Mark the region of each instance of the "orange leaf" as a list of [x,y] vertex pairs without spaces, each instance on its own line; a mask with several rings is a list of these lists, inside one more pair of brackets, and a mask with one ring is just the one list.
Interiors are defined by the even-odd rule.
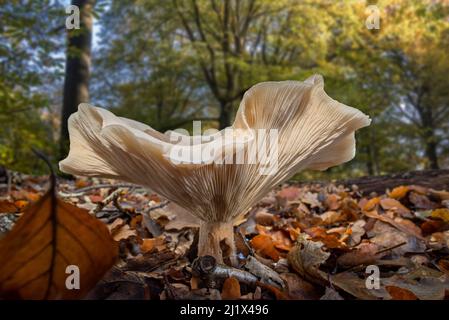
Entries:
[[[0,241],[0,256],[2,260],[0,267],[0,297],[6,298],[37,299],[72,299],[83,298],[113,264],[117,253],[117,248],[104,224],[90,215],[86,210],[77,207],[56,198],[53,187],[38,202],[28,207],[11,231]],[[78,267],[80,284],[79,290],[68,290],[66,283],[70,275],[74,275],[76,271],[70,271],[67,267],[73,265]]]
[[418,299],[414,293],[409,290],[402,288],[394,286],[385,286],[385,288],[388,292],[394,301],[395,300],[418,300]]
[[407,194],[410,189],[408,186],[399,186],[395,188],[389,193],[389,197],[393,198],[394,199],[399,199],[403,198]]
[[221,296],[223,300],[236,300],[240,298],[241,297],[241,293],[239,281],[236,278],[232,277],[228,277],[224,282],[222,290]]
[[157,237],[159,238],[142,239],[143,242],[142,243],[140,246],[141,251],[144,253],[151,251],[154,249],[156,249],[164,244],[164,240],[165,239]]
[[376,197],[371,199],[363,206],[362,210],[365,211],[369,211],[374,210],[377,205],[379,204],[380,200],[378,197]]
[[15,205],[17,209],[21,210],[28,206],[29,202],[26,200],[18,200],[14,202]]
[[278,261],[280,257],[279,253],[274,246],[273,242],[270,236],[260,234],[251,239],[251,244],[254,249],[258,252],[262,253],[264,255],[269,257],[275,261]]

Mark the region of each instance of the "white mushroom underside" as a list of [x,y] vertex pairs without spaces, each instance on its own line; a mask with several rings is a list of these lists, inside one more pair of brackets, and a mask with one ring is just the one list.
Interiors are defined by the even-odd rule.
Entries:
[[[232,129],[241,129],[240,134],[244,136],[243,141],[225,146],[226,150],[234,148],[248,153],[257,143],[252,129],[278,129],[278,156],[277,170],[268,174],[261,174],[262,164],[218,164],[210,160],[222,160],[224,151],[211,154],[206,164],[191,163],[177,164],[173,160],[169,150],[180,145],[170,141],[170,134],[163,134],[144,124],[116,116],[107,110],[84,104],[69,118],[70,150],[68,157],[59,163],[61,171],[76,175],[115,178],[145,186],[177,204],[204,221],[216,221],[231,222],[266,195],[273,188],[304,168],[321,170],[349,161],[355,154],[355,130],[370,124],[369,117],[358,110],[331,99],[324,91],[323,77],[315,75],[302,82],[296,81],[266,82],[255,85],[246,92],[242,100]],[[203,142],[196,145],[184,145],[188,150],[220,143],[224,135],[221,131],[213,142]]]

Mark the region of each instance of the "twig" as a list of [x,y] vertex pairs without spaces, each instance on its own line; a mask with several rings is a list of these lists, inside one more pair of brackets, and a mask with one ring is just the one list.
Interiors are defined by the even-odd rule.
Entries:
[[405,241],[403,242],[390,247],[382,249],[376,252],[376,255],[382,253],[386,252],[387,251],[392,250],[399,247],[404,245],[408,243]]
[[139,187],[134,184],[121,183],[119,184],[101,184],[90,186],[76,190],[75,191],[71,193],[67,193],[60,191],[59,194],[62,197],[77,197],[82,195],[87,192],[98,189],[109,188],[134,188]]
[[117,200],[119,196],[123,193],[124,189],[125,188],[118,188],[118,189],[112,192],[102,201],[98,203],[96,207],[93,211],[94,214],[98,213],[100,211],[111,202],[114,202],[114,205],[120,210],[118,211],[123,211],[123,210],[120,205],[119,205]]
[[168,205],[169,203],[169,201],[167,200],[156,206],[150,207],[147,212],[148,214],[151,211],[162,208]]
[[194,275],[199,277],[210,282],[215,282],[215,280],[223,280],[227,278],[232,277],[236,278],[239,282],[247,284],[247,285],[256,286],[259,279],[255,276],[249,272],[231,267],[223,264],[218,264],[215,259],[211,256],[202,256],[204,257],[199,257],[193,262],[192,269]]

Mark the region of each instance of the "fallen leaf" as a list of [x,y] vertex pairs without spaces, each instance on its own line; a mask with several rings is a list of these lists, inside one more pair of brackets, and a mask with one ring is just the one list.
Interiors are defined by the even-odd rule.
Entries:
[[395,199],[400,199],[406,196],[408,192],[411,189],[407,186],[399,186],[397,187],[396,187],[389,193],[388,194],[389,197]]
[[330,194],[326,197],[325,204],[328,210],[333,211],[338,210],[340,207],[340,199],[342,198],[335,194]]
[[445,190],[438,190],[430,189],[429,192],[431,196],[438,198],[442,201],[449,200],[449,192]]
[[131,229],[128,223],[127,225],[124,220],[120,218],[116,218],[112,224],[107,227],[110,231],[111,235],[115,241],[119,241],[123,239],[126,239],[132,236],[137,236],[137,232],[135,229]]
[[321,203],[318,199],[318,195],[317,193],[307,192],[300,197],[301,202],[302,202],[309,205],[312,208],[322,208],[322,204]]
[[[113,264],[117,253],[117,248],[104,224],[91,216],[87,211],[57,199],[54,193],[54,189],[50,189],[39,201],[28,208],[12,229],[0,242],[0,254],[2,261],[0,268],[0,296],[7,298],[36,299],[69,299],[82,298],[96,283]],[[80,290],[69,290],[66,286],[66,280],[69,275],[66,271],[69,265],[77,265],[79,272]]]
[[398,214],[403,216],[410,215],[410,210],[399,202],[399,201],[396,200],[391,198],[385,198],[381,200],[380,199],[380,204],[384,210],[394,210],[399,213]]
[[342,220],[342,215],[340,212],[334,211],[328,211],[320,215],[320,217],[323,221],[323,224],[326,225],[330,225],[334,224],[339,221]]
[[389,298],[388,292],[380,285],[380,288],[375,290],[367,288],[366,279],[362,279],[354,272],[350,271],[346,271],[330,276],[330,280],[333,285],[346,292],[359,299],[368,300],[375,300],[381,298]]
[[163,237],[156,237],[158,238],[154,238],[146,239],[148,238],[142,239],[142,244],[140,244],[140,248],[142,253],[146,253],[151,251],[155,249],[159,250],[164,248],[165,241]]
[[365,235],[366,231],[364,227],[366,223],[363,219],[356,221],[351,227],[351,233],[348,241],[348,245],[350,246],[354,246],[360,243],[363,236]]
[[385,288],[388,292],[393,300],[418,300],[418,299],[414,293],[410,291],[409,290],[394,286],[385,286]]
[[376,197],[369,200],[369,201],[365,203],[361,209],[364,211],[371,211],[375,209],[376,207],[380,202],[380,198]]
[[328,287],[326,287],[325,294],[319,299],[322,300],[344,300],[341,296],[335,289]]
[[297,200],[300,194],[300,189],[297,187],[292,187],[294,186],[290,187],[283,188],[278,192],[277,196],[281,198],[283,198],[289,201]]
[[21,211],[29,205],[29,201],[27,200],[16,200],[14,203],[15,207]]
[[298,237],[297,243],[288,254],[288,260],[293,269],[301,276],[311,281],[315,281],[322,283],[326,281],[326,275],[323,271],[319,270],[320,265],[324,263],[329,257],[330,253],[323,250],[324,243],[318,241],[316,242],[308,239],[306,234],[302,233]]
[[260,234],[252,238],[250,242],[252,247],[259,253],[272,259],[275,261],[279,260],[280,256],[279,252],[276,249],[272,240],[270,236],[261,234]]
[[438,261],[438,265],[439,269],[447,275],[449,275],[449,259],[441,259]]
[[368,211],[364,213],[366,214],[365,215],[371,218],[377,219],[381,221],[389,224],[393,226],[399,230],[415,237],[421,240],[425,240],[423,236],[422,237],[421,229],[408,220],[397,217],[396,219],[392,219],[392,218],[384,214],[382,215],[379,214],[375,211]]
[[445,208],[441,208],[432,211],[431,216],[434,218],[438,218],[444,221],[445,222],[449,222],[449,209]]
[[441,220],[428,220],[423,223],[420,226],[423,235],[426,236],[436,232],[443,231],[444,231],[444,229],[447,225],[448,224]]
[[411,192],[409,195],[409,199],[412,204],[418,209],[428,210],[429,209],[434,209],[438,207],[438,204],[432,201],[425,195],[419,194],[415,192]]
[[6,200],[2,200],[1,202],[0,200],[0,213],[14,213],[18,211],[18,209],[15,204]]
[[371,242],[378,245],[382,249],[395,247],[397,245],[404,243],[406,243],[389,251],[391,253],[398,256],[402,255],[407,252],[423,252],[426,248],[422,241],[418,240],[416,237],[410,236],[403,232],[395,228],[388,224],[381,221],[377,221],[373,229],[368,233],[373,237],[369,239]]
[[221,294],[222,299],[225,300],[236,300],[240,298],[241,297],[241,293],[239,281],[236,278],[232,277],[228,277],[224,282]]
[[371,243],[361,243],[355,250],[345,253],[339,257],[338,256],[337,263],[344,267],[351,267],[359,265],[368,265],[373,264],[381,257],[376,253],[379,249],[378,245]]
[[288,295],[291,299],[300,300],[317,300],[320,296],[319,290],[313,285],[309,282],[303,279],[296,274],[292,273],[281,273],[280,276],[286,284]]

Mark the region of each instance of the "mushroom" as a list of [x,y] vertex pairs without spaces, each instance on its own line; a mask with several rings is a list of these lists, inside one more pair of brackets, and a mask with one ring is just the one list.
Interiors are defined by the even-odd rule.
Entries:
[[172,131],[163,134],[144,124],[114,115],[110,111],[85,104],[80,104],[77,112],[69,118],[70,150],[67,158],[60,162],[60,170],[69,174],[119,179],[145,186],[185,209],[201,220],[199,235],[198,256],[210,255],[223,263],[223,255],[236,262],[233,226],[236,220],[269,192],[272,188],[288,179],[301,170],[309,169],[322,170],[348,161],[355,156],[355,130],[370,124],[370,118],[360,111],[333,100],[325,93],[322,75],[315,75],[302,82],[298,81],[264,82],[254,85],[244,95],[232,126],[213,134],[190,137],[181,133]]

